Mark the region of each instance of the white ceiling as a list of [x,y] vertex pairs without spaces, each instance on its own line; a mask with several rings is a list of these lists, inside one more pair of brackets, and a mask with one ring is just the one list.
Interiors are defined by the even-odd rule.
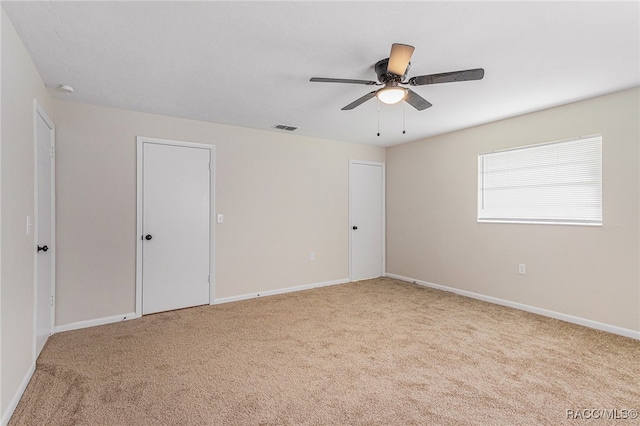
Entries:
[[[299,126],[295,134],[384,146],[389,146],[640,85],[640,2],[467,2],[445,1],[413,2],[180,2],[1,2],[47,85],[69,84],[75,88],[73,96],[51,89],[54,98],[272,131],[275,124]],[[388,56],[393,42],[415,45],[409,76],[484,67],[484,80],[415,87],[415,91],[434,104],[421,113],[408,105],[380,106],[379,123],[381,134],[378,138],[378,102],[375,98],[349,112],[339,109],[372,90],[370,86],[308,82],[311,76],[377,80],[372,64]],[[405,110],[406,134],[401,134]]]

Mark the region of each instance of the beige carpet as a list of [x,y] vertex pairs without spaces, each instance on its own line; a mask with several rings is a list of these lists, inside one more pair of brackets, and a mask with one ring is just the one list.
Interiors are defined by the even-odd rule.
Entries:
[[[207,306],[147,316],[141,319],[53,335],[38,361],[36,371],[9,425],[410,425],[450,425],[581,424],[586,421],[567,419],[567,409],[640,409],[640,342],[635,340],[390,279],[383,278],[214,306]],[[624,424],[638,424],[627,419]]]

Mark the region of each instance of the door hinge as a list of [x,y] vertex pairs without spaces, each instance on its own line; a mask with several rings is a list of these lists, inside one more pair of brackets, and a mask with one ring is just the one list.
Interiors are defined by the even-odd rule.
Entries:
[[210,283],[210,275],[208,275],[208,283]]
[[51,298],[51,305],[49,306],[54,306],[54,295],[52,295]]
[[54,148],[55,147],[51,146],[51,158],[54,158]]

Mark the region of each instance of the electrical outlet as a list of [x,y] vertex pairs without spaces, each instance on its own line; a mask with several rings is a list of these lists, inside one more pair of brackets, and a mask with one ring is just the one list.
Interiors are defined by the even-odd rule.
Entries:
[[518,273],[522,275],[526,275],[526,265],[524,264],[519,264],[518,267]]
[[309,261],[315,261],[315,254],[314,252],[310,252],[309,255]]

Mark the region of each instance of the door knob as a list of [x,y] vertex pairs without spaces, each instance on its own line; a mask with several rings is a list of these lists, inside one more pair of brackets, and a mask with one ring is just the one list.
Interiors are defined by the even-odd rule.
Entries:
[[352,228],[353,230],[357,230],[359,228],[357,226],[353,226]]
[[37,252],[40,252],[41,250],[45,252],[48,250],[48,246],[46,245],[42,246],[42,247],[38,245],[37,248]]
[[152,239],[152,235],[148,234],[145,236],[146,241],[147,240],[151,240]]

